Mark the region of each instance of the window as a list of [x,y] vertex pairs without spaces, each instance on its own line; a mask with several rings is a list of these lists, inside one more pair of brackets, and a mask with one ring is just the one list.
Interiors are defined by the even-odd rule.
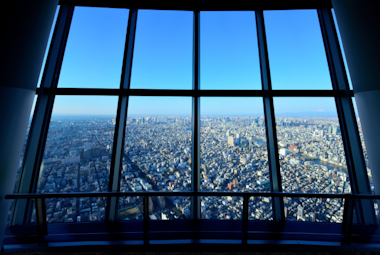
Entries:
[[[354,195],[370,193],[371,189],[368,179],[364,156],[353,157],[352,153],[362,150],[348,83],[335,80],[336,73],[345,76],[331,11],[327,8],[309,10],[201,11],[174,11],[87,7],[63,5],[57,21],[43,80],[38,93],[37,107],[30,136],[19,193],[33,192],[30,196],[19,197],[13,211],[12,224],[37,223],[40,239],[54,232],[55,223],[76,223],[69,226],[79,233],[88,233],[78,223],[111,224],[119,232],[135,230],[139,234],[119,237],[146,241],[157,239],[193,239],[192,230],[200,233],[195,239],[205,238],[201,231],[215,231],[205,239],[238,239],[246,242],[257,237],[260,231],[270,224],[292,224],[294,220],[304,224],[330,223],[343,240],[352,233],[345,232],[355,215],[355,222],[369,224],[374,222],[374,204],[368,199],[359,199]],[[178,233],[184,230],[189,232],[175,236],[169,232]],[[331,48],[338,51],[338,56],[331,53]],[[71,23],[70,30],[64,29]]]

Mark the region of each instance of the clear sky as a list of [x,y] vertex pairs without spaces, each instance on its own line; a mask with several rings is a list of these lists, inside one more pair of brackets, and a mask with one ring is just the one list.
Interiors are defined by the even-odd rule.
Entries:
[[[107,8],[76,7],[74,13],[59,80],[58,87],[87,88],[119,88],[129,11],[125,9]],[[131,88],[158,89],[192,89],[193,13],[185,11],[169,11],[139,10],[131,82]],[[201,42],[200,75],[201,89],[261,89],[261,81],[254,11],[224,12],[201,12]],[[268,11],[264,12],[273,89],[332,89],[329,72],[316,10],[288,10],[286,11]],[[116,114],[117,97],[101,96],[97,97],[69,96],[56,96],[53,114]],[[263,114],[262,98],[201,98],[201,114],[230,115],[251,115]],[[168,98],[136,97],[130,100],[129,114],[191,114],[191,98]],[[294,100],[290,98],[275,98],[275,113],[297,112],[326,113],[337,112],[333,98],[318,98],[311,100],[304,98]]]

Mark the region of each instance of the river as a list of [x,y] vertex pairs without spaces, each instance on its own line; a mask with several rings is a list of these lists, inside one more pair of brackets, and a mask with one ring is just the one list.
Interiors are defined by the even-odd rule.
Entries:
[[[318,164],[326,167],[330,170],[337,169],[337,170],[342,172],[347,173],[347,169],[340,166],[338,166],[333,164],[327,163],[329,162],[324,162],[318,159],[313,159],[315,160],[307,160],[313,162],[313,164]],[[266,144],[266,142],[262,140],[256,138],[252,138],[255,139],[253,140],[260,144]],[[298,153],[298,156],[302,156],[302,154],[300,153]]]

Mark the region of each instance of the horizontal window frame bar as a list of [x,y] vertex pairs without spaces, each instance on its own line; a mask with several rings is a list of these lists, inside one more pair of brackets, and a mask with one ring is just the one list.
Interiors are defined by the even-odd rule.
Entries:
[[[333,97],[344,96],[346,92],[345,90],[269,90],[271,91],[265,90],[197,90],[199,91],[191,90],[157,89],[111,89],[101,88],[103,89],[93,88],[45,88],[44,93],[55,95],[86,95],[90,96],[93,95],[116,96],[124,95],[139,96],[187,96],[216,97],[262,97],[266,96],[279,97]],[[36,94],[37,95],[41,94],[41,89],[37,87]],[[354,98],[354,92],[350,89],[350,96]]]
[[259,0],[248,3],[243,3],[237,2],[233,3],[229,2],[224,4],[220,3],[211,6],[206,4],[196,2],[192,3],[179,3],[171,4],[163,2],[129,2],[113,0],[60,0],[58,4],[66,4],[78,6],[99,7],[124,8],[130,8],[160,10],[172,10],[193,11],[198,8],[201,11],[254,11],[255,9],[272,10],[304,9],[316,9],[326,7],[333,8],[331,1],[327,0],[311,0],[302,2],[295,0],[289,0],[284,2],[275,0]]
[[146,192],[86,192],[64,193],[43,193],[45,194],[37,193],[11,194],[6,195],[4,199],[30,199],[53,198],[85,197],[113,197],[136,196],[188,196],[192,197],[207,196],[238,196],[247,197],[245,196],[254,197],[304,197],[331,198],[358,199],[380,199],[380,195],[368,194],[335,194],[327,193],[323,194],[315,193],[295,193],[273,192],[224,192],[202,191],[195,192],[189,191],[185,191],[175,192],[163,191],[151,192]]
[[155,96],[194,97],[337,97],[344,96],[346,92],[345,90],[186,90],[164,89],[120,89],[76,88],[46,88],[43,93],[46,93],[50,95],[86,95],[90,96],[94,95],[107,96]]

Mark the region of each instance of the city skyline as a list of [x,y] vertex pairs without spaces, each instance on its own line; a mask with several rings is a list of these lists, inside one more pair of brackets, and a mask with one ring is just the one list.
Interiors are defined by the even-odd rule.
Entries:
[[[66,102],[63,103],[59,102],[58,103],[61,107],[57,107],[57,103],[56,101],[53,110],[52,118],[69,117],[79,118],[88,116],[93,117],[99,116],[100,117],[116,117],[116,105],[114,113],[109,113],[99,114],[98,110],[99,106],[97,103],[96,108],[92,108],[87,106],[88,112],[86,113],[73,113],[72,111],[64,112],[57,111],[56,109],[59,108],[67,111]],[[326,111],[321,108],[315,107],[313,111],[299,111],[291,109],[287,109],[292,111],[281,111],[280,107],[276,108],[275,104],[275,117],[282,117],[286,116],[293,117],[337,117],[336,110],[332,111]],[[154,113],[148,111],[143,113],[133,112],[133,108],[129,107],[127,118],[134,116],[168,116],[172,115],[181,116],[191,116],[191,113],[167,113],[165,110]],[[263,116],[262,110],[256,113],[243,113],[239,110],[235,110],[235,113],[227,113],[222,109],[219,113],[205,112],[207,113],[202,112],[202,115],[215,116]],[[37,97],[36,96],[32,106],[30,120],[32,119]],[[353,100],[354,109],[356,114],[356,117],[359,118],[358,114],[355,100]],[[201,104],[201,112],[206,107]],[[72,105],[72,109],[78,107],[78,105]],[[86,101],[86,104],[90,103],[91,106],[92,101]],[[148,100],[152,97],[146,97]],[[318,98],[317,100],[324,99],[322,98]],[[59,95],[59,99],[63,98]],[[115,96],[115,101],[118,99]],[[113,102],[114,106],[116,102]],[[279,112],[276,110],[279,109]],[[77,100],[74,102],[78,102]],[[331,98],[330,101],[331,104]]]
[[[86,115],[92,115],[95,111],[97,115],[116,115],[116,110],[118,97],[102,96],[56,96],[55,103],[53,109],[53,114]],[[130,96],[128,108],[128,114],[139,115],[137,114],[164,115],[191,115],[191,97],[144,97]],[[239,98],[235,97],[207,98],[201,98],[200,107],[202,114],[211,115],[239,115],[254,116],[263,114],[263,103],[262,98],[247,98],[249,97]],[[323,116],[336,116],[336,110],[335,103],[333,98],[290,98],[274,98],[275,112],[278,116],[288,113],[295,116],[300,116],[299,113],[305,113],[307,117],[312,113],[311,117],[316,115]],[[239,108],[234,106],[239,104]]]
[[[343,145],[337,118],[290,117],[277,117],[276,123],[282,183],[284,192],[305,192],[305,198],[284,198],[285,219],[292,221],[330,222],[341,223],[343,215],[343,201],[339,199],[307,199],[307,193],[351,193],[350,182],[345,159]],[[161,190],[166,191],[185,191],[190,189],[192,170],[191,153],[192,143],[191,120],[190,116],[136,116],[128,119],[123,150],[120,186],[121,191]],[[90,116],[73,119],[67,118],[57,119],[52,116],[40,171],[37,191],[42,193],[88,191],[100,192],[108,189],[109,173],[111,165],[113,139],[115,124],[115,117],[94,118]],[[266,144],[265,123],[263,117],[206,116],[201,114],[200,144],[201,160],[200,165],[201,183],[200,190],[241,191],[266,191],[270,189],[269,182],[270,177]],[[104,198],[83,198],[79,199],[47,199],[47,223],[93,221],[104,220],[106,205]],[[151,220],[165,220],[186,219],[190,218],[190,199],[185,197],[153,197],[149,202],[149,216]],[[227,196],[223,197],[201,197],[201,219],[242,219],[242,198]],[[141,220],[143,208],[142,197],[123,197],[119,199],[118,220]],[[256,197],[249,200],[249,220],[273,220],[272,202],[271,198]],[[35,211],[32,215],[32,223],[34,220]]]

